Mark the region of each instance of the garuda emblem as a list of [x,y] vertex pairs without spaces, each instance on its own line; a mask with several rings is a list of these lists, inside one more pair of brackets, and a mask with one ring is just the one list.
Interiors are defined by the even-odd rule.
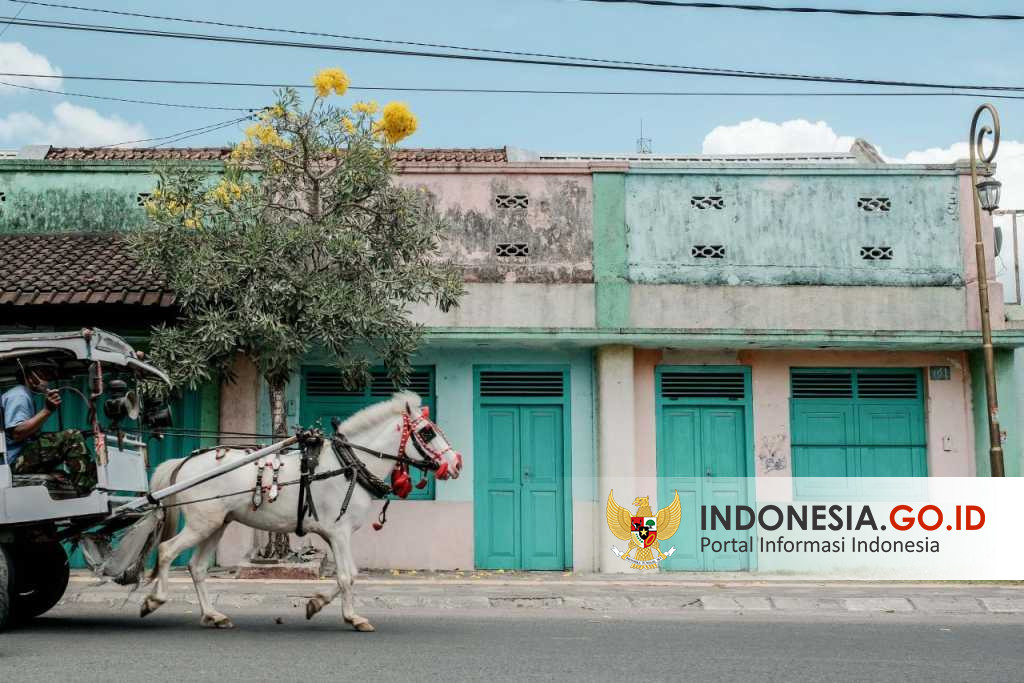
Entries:
[[612,550],[619,557],[632,563],[630,567],[638,569],[655,569],[659,561],[668,558],[675,550],[674,546],[664,554],[660,549],[659,542],[670,538],[678,529],[681,519],[681,507],[677,490],[671,504],[653,516],[648,496],[634,498],[633,505],[637,507],[635,514],[616,503],[610,490],[607,504],[606,513],[608,527],[617,538],[629,542],[627,550],[623,553],[613,546]]

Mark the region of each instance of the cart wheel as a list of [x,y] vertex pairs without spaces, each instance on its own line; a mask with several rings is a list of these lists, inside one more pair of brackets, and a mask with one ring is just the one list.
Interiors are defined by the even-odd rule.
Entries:
[[12,610],[18,619],[29,619],[43,614],[56,605],[64,594],[69,581],[69,565],[68,558],[62,546],[56,540],[37,543],[30,543],[19,546],[17,561],[17,580],[14,584],[15,589],[12,593]]
[[11,582],[12,568],[10,560],[11,555],[8,550],[7,546],[0,544],[0,631],[3,631],[11,623]]

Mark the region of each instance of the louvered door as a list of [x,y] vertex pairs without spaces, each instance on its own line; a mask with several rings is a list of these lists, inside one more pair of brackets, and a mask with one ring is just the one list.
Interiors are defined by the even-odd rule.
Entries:
[[658,508],[666,506],[678,490],[683,521],[675,535],[661,543],[662,552],[676,546],[675,554],[660,564],[664,569],[699,571],[735,571],[749,568],[749,554],[736,552],[701,552],[699,539],[704,535],[715,540],[744,539],[749,532],[733,531],[700,531],[701,506],[731,506],[748,504],[747,476],[750,457],[750,440],[748,435],[749,369],[741,367],[662,367],[656,373],[658,415],[657,454],[658,488]]
[[[926,457],[926,438],[922,376],[919,369],[813,369],[791,370],[791,400],[793,476],[804,478],[912,477],[927,476]],[[835,484],[823,480],[797,482],[797,493],[806,497],[851,489],[852,484]]]
[[556,570],[565,568],[567,541],[564,492],[564,462],[566,431],[567,373],[561,370],[511,369],[485,369],[477,372],[477,404],[474,417],[475,537],[475,555],[477,568],[500,569]]

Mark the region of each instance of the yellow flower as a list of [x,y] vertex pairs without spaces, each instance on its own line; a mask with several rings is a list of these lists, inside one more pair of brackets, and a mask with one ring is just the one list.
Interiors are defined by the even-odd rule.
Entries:
[[290,144],[281,138],[272,126],[264,124],[254,124],[245,129],[245,135],[250,142],[255,139],[262,144],[272,146],[289,148]]
[[185,218],[184,223],[185,227],[192,229],[199,227],[199,220],[192,218]]
[[404,102],[391,102],[384,106],[381,119],[374,124],[374,132],[383,134],[389,143],[394,144],[414,133],[417,128],[417,119]]
[[343,95],[347,90],[349,83],[349,77],[339,68],[329,68],[319,71],[313,78],[313,84],[319,97],[325,97],[329,95],[332,90],[338,95]]
[[350,135],[354,135],[356,132],[356,128],[353,122],[347,117],[342,117],[341,122],[346,132]]
[[379,110],[379,104],[375,101],[370,101],[366,102],[358,102],[352,105],[352,112],[363,113],[370,115],[376,114]]
[[254,145],[250,140],[246,139],[238,143],[232,151],[230,156],[232,160],[238,161],[247,159],[251,157],[254,151]]

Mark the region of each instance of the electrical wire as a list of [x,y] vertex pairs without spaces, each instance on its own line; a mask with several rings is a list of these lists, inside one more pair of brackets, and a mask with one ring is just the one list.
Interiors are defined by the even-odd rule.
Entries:
[[[423,87],[389,86],[353,86],[348,90],[374,92],[408,92],[458,94],[507,94],[595,96],[662,96],[685,97],[986,97],[1004,99],[1024,99],[1024,95],[1011,95],[978,92],[962,93],[949,91],[905,92],[879,91],[853,92],[803,91],[683,91],[661,90],[642,91],[628,90],[577,90]],[[311,89],[315,86],[309,84],[172,79],[156,79],[104,76],[61,75],[0,72],[0,77],[44,78],[107,82],[120,82],[142,84]],[[7,85],[45,92],[97,98],[135,103],[177,107],[253,111],[258,108],[230,107],[217,107],[98,96],[37,88],[0,81],[0,85]]]
[[509,50],[450,44],[382,38],[265,26],[125,11],[32,0],[8,0],[12,2],[22,2],[43,7],[181,23],[296,35],[333,38],[376,43],[437,48],[479,53],[581,61],[589,62],[641,66],[685,68],[712,71],[729,71],[737,73],[745,73],[744,71],[692,66],[685,66],[636,61],[618,60],[590,57],[573,56],[549,53]]
[[32,28],[45,28],[142,37],[168,38],[256,46],[297,48],[361,54],[374,54],[465,61],[563,67],[568,68],[726,77],[756,79],[818,82],[836,84],[872,85],[892,87],[944,88],[962,90],[1023,91],[1023,86],[1004,86],[936,83],[797,74],[791,74],[668,66],[642,66],[621,64],[510,57],[487,56],[478,54],[461,54],[415,50],[375,48],[349,45],[272,40],[211,34],[191,33],[65,22],[28,20],[0,16],[0,21],[9,20],[11,24]]
[[[25,3],[21,3],[21,5],[15,15],[13,19],[17,19],[21,14],[27,5]],[[4,35],[10,27],[10,21],[4,24],[3,29],[0,29],[0,38]]]
[[[1024,15],[1000,14],[989,15],[953,12],[894,10],[873,10],[788,6],[777,6],[708,2],[683,2],[668,0],[577,0],[583,2],[610,4],[632,4],[689,9],[721,9],[745,11],[812,14],[831,14],[853,16],[909,18],[932,18],[962,20],[1016,21],[1024,20]],[[30,4],[46,4],[34,2]]]
[[246,116],[236,118],[199,127],[176,132],[168,135],[150,138],[125,141],[96,146],[98,148],[108,148],[161,141],[156,147],[218,130],[241,122],[253,118],[255,114],[251,114]]
[[4,86],[38,92],[54,94],[71,97],[76,97],[136,104],[143,104],[156,106],[202,110],[243,111],[255,111],[260,108],[233,107],[176,103],[98,95],[74,92],[69,92],[24,85],[0,80],[0,86]]

